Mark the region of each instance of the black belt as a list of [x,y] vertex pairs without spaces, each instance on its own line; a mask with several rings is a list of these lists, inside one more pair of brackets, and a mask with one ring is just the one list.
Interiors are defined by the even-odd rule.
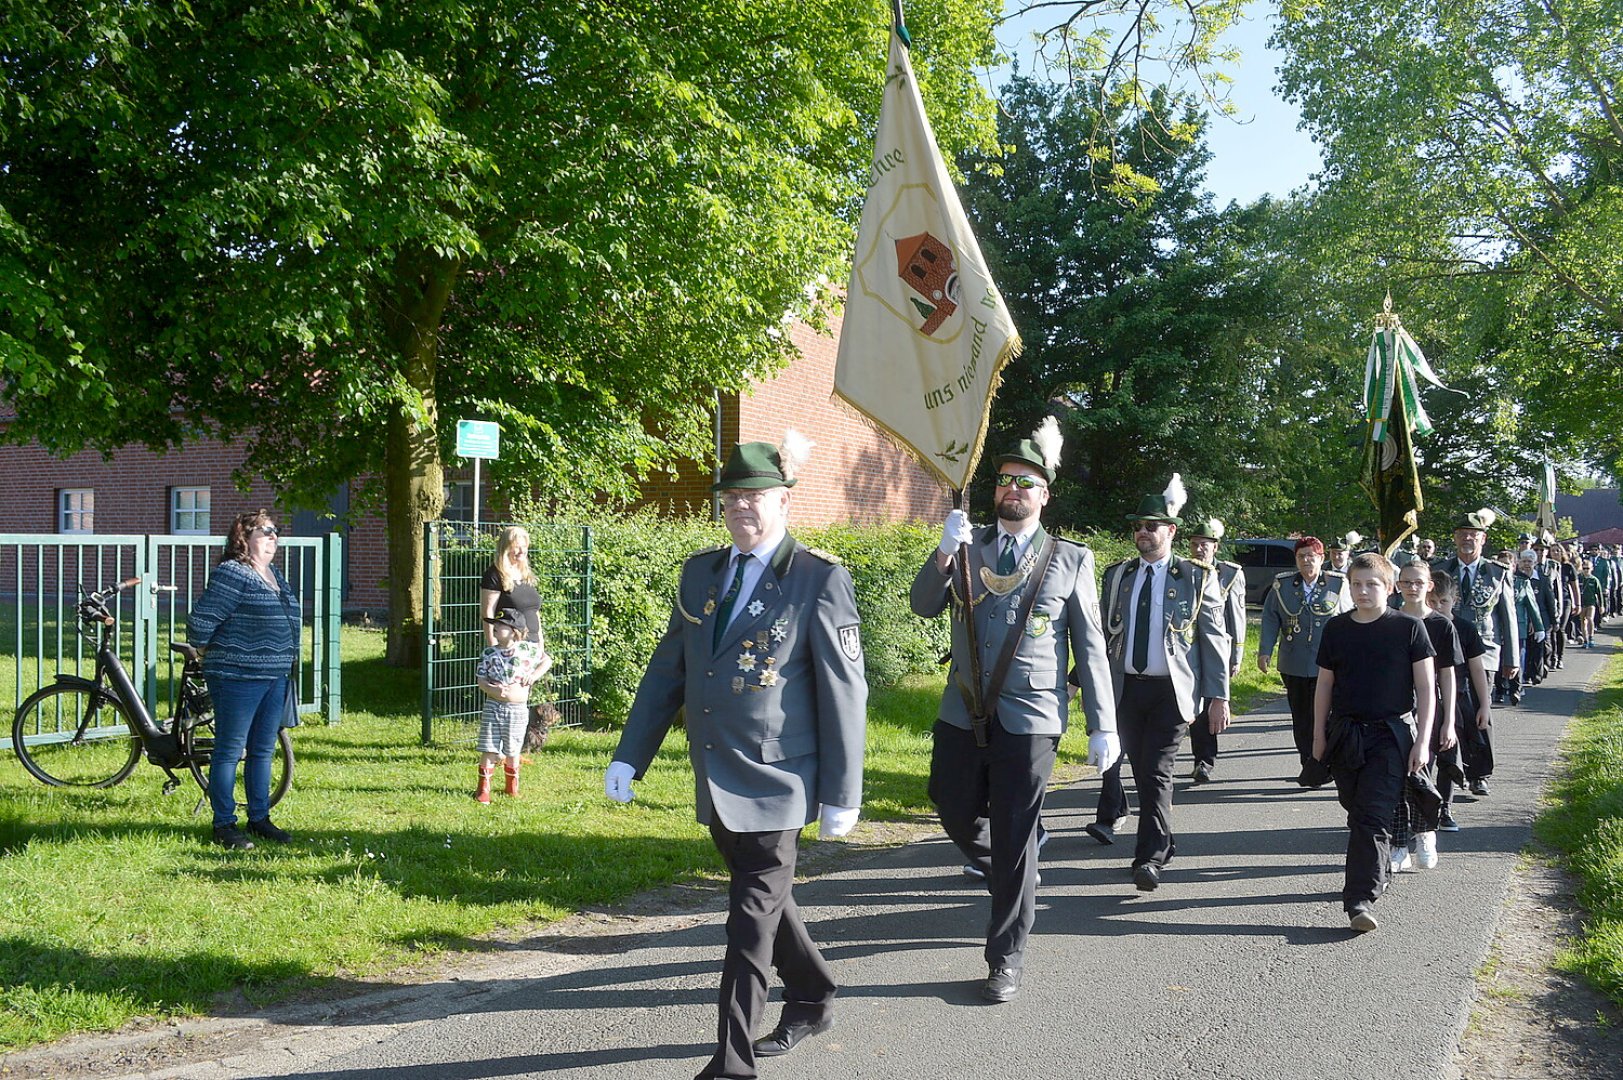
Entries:
[[1125,678],[1141,681],[1160,682],[1171,681],[1171,675],[1161,676],[1154,676],[1150,675],[1125,672]]

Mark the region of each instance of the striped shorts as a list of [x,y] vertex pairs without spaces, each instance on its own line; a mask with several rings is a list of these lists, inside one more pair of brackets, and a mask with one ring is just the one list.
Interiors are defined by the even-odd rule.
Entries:
[[525,704],[486,700],[483,707],[477,748],[481,752],[495,753],[507,757],[515,757],[519,755],[527,726],[529,707]]

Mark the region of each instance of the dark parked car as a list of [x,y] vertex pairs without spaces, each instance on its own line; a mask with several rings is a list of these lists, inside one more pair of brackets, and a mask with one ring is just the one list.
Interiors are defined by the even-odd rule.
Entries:
[[1294,570],[1296,566],[1294,553],[1295,541],[1287,539],[1267,538],[1255,538],[1233,541],[1219,551],[1218,558],[1238,562],[1242,567],[1246,582],[1246,598],[1249,605],[1260,605],[1267,591],[1279,573]]

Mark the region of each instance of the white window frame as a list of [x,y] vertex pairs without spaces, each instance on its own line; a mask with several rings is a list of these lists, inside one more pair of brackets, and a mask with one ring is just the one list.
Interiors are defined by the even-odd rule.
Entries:
[[58,489],[57,496],[57,521],[58,533],[66,535],[94,535],[94,488]]
[[[169,530],[171,535],[210,535],[211,489],[207,486],[178,486],[169,488]],[[182,505],[183,498],[190,498],[190,505]],[[198,495],[202,496],[203,506],[198,506]],[[197,519],[200,514],[202,518],[202,526],[198,526]],[[181,527],[183,519],[189,522],[188,527]]]
[[[444,509],[441,516],[446,521],[471,522],[473,499],[471,480],[449,480],[444,482]],[[451,517],[452,508],[459,495],[464,495],[465,516],[458,518]]]

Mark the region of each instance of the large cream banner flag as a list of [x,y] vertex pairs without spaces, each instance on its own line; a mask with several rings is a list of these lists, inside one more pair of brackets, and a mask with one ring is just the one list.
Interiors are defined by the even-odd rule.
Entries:
[[1020,350],[1020,340],[1002,298],[993,284],[941,156],[924,110],[905,46],[893,26],[890,39],[888,75],[838,351],[834,393],[894,439],[953,490],[963,490],[975,468],[984,442],[990,402],[1005,364]]

